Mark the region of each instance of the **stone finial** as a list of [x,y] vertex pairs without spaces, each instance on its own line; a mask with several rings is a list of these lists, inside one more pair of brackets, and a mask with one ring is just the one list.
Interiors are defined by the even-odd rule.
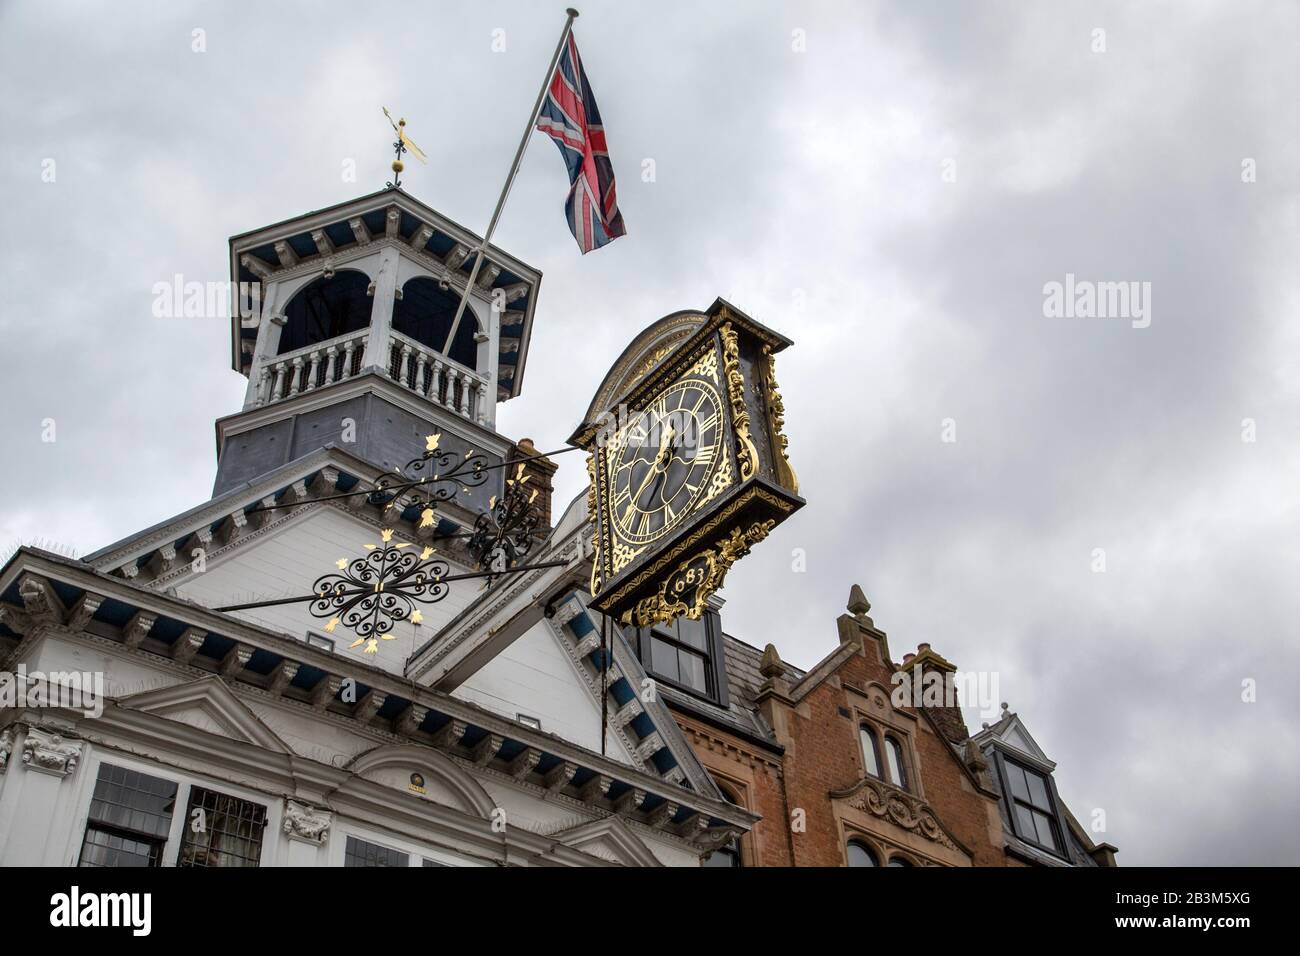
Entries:
[[764,650],[759,667],[760,674],[767,679],[772,679],[784,676],[784,666],[776,648],[772,643],[768,643]]
[[1001,702],[1001,719],[1006,719],[1009,715],[1009,704],[1006,702]]
[[854,584],[851,589],[847,606],[847,610],[851,613],[857,616],[865,615],[870,611],[871,606],[859,584]]

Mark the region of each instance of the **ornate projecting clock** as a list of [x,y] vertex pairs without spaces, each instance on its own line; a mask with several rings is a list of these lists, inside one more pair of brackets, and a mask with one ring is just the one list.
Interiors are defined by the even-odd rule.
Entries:
[[636,339],[607,376],[572,442],[587,450],[591,483],[588,502],[597,542],[591,584],[593,608],[641,627],[683,615],[697,619],[733,563],[804,503],[786,453],[782,405],[774,374],[774,355],[791,343],[720,299],[704,313],[678,312],[651,326]]

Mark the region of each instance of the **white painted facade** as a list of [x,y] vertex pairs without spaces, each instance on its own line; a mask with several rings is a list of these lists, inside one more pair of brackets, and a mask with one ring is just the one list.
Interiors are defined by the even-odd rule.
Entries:
[[[258,474],[196,507],[78,561],[22,547],[0,571],[0,675],[8,675],[10,696],[0,696],[0,865],[64,865],[131,857],[169,867],[190,862],[339,866],[362,843],[393,865],[698,865],[702,857],[757,820],[721,797],[662,703],[636,696],[646,675],[615,627],[610,658],[602,657],[599,618],[584,606],[591,552],[584,500],[575,501],[528,559],[558,565],[505,576],[486,589],[476,580],[453,582],[445,599],[422,607],[422,625],[401,622],[373,655],[351,647],[348,631],[327,634],[304,602],[222,612],[228,606],[310,594],[317,579],[378,540],[381,526],[417,548],[432,542],[433,531],[364,497],[387,470],[330,443]],[[374,312],[365,337],[372,355],[387,355],[394,296],[413,275],[444,276],[475,239],[399,192],[367,198],[231,240],[232,275],[244,264],[264,282],[264,303],[272,316],[322,269],[358,268],[373,280]],[[378,370],[345,383],[309,379],[314,396],[284,394],[268,403],[266,370],[277,361],[278,323],[262,323],[252,344],[235,322],[235,365],[251,377],[245,408],[224,434],[273,423],[275,401],[294,411],[371,394],[392,398],[420,420],[503,455],[514,444],[493,432],[496,400],[517,390],[538,275],[494,248],[487,282],[473,297],[482,382],[494,385],[479,417]],[[502,314],[487,307],[492,280],[501,271],[527,277],[528,289],[502,292],[528,298],[528,316],[506,314],[518,338],[513,344],[500,341]],[[329,222],[385,209],[388,227],[343,250],[320,236]],[[115,800],[140,800],[119,785],[123,775],[175,796],[165,814],[105,810]],[[103,681],[95,702],[49,699],[76,674]],[[437,226],[458,242],[441,261],[424,244]],[[311,233],[319,254],[302,259],[287,243]],[[393,212],[417,216],[418,229],[405,239],[394,225]],[[445,546],[454,573],[471,567],[455,543]],[[190,797],[212,801],[196,831]],[[280,266],[246,257],[274,245]],[[511,376],[497,365],[516,348]],[[419,357],[421,383],[436,356]],[[323,354],[339,343],[321,342],[309,351]]]

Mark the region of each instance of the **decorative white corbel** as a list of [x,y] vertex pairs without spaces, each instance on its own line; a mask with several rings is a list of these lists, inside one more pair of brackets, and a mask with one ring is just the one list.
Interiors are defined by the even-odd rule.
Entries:
[[269,279],[273,274],[272,268],[260,259],[249,254],[241,254],[239,263],[254,274],[258,279],[265,280]]
[[126,648],[134,648],[140,646],[153,627],[156,622],[157,616],[151,613],[143,611],[137,611],[128,622],[123,630],[123,643]]
[[333,254],[335,249],[332,241],[326,232],[322,229],[311,231],[311,237],[317,248],[319,254],[323,256],[329,256]]
[[434,232],[433,228],[426,224],[422,224],[419,228],[415,230],[410,239],[410,244],[413,249],[417,251],[423,251],[425,246],[432,237]]
[[506,303],[511,303],[521,298],[527,294],[529,290],[529,285],[525,282],[519,282],[503,288]]
[[286,269],[295,267],[300,262],[296,252],[287,241],[282,240],[274,242],[274,249],[281,266]]
[[22,765],[28,769],[64,778],[74,772],[82,754],[82,742],[68,739],[59,734],[46,731],[36,727],[30,727],[24,739],[22,747]]
[[576,595],[571,595],[557,606],[553,620],[557,626],[564,626],[578,616],[583,610],[580,602]]
[[565,761],[555,766],[545,774],[545,784],[548,790],[553,793],[558,792],[571,783],[578,769],[576,763]]
[[207,632],[201,629],[191,627],[185,629],[172,646],[172,659],[186,665],[197,653],[205,641]]
[[638,757],[644,761],[648,761],[653,754],[663,749],[665,745],[662,737],[657,730],[656,730],[638,744],[636,750]]
[[442,261],[448,270],[455,271],[463,264],[470,254],[472,250],[468,247],[458,242]]
[[0,731],[0,774],[4,773],[7,767],[9,756],[13,753],[14,737],[14,732],[11,727]]
[[65,619],[66,610],[50,582],[46,579],[29,574],[25,574],[20,577],[18,584],[18,593],[26,612],[33,621],[42,624],[60,623]]
[[530,747],[520,752],[509,764],[508,773],[516,780],[523,780],[534,770],[540,761],[542,753],[539,749]]
[[349,225],[353,232],[356,242],[360,245],[368,245],[372,240],[371,234],[364,220],[360,217],[356,217],[349,220]]
[[72,631],[81,631],[89,623],[104,601],[104,596],[89,592],[85,592],[69,613],[67,625]]
[[290,799],[286,799],[282,828],[289,839],[304,842],[314,846],[320,846],[327,840],[332,818],[331,812]]

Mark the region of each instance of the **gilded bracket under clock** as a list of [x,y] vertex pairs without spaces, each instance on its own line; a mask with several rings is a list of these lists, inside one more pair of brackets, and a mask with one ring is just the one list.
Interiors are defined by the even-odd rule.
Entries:
[[622,615],[622,622],[639,627],[647,627],[659,622],[669,622],[682,615],[697,621],[706,609],[708,598],[722,586],[726,573],[737,560],[747,554],[752,546],[766,537],[775,525],[775,520],[770,519],[752,523],[748,529],[735,528],[724,538],[718,540],[713,545],[682,562],[665,579],[655,594],[643,599]]

